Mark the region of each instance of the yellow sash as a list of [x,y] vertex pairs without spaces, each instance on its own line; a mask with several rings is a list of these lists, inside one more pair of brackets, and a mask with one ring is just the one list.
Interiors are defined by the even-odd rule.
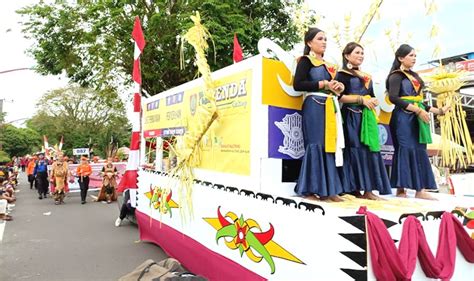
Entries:
[[[332,97],[331,98],[332,93],[329,93],[329,95],[326,99],[325,106],[325,152],[330,153],[335,153],[337,146],[337,126],[336,115],[337,111],[336,106]],[[308,55],[306,56],[315,67],[324,66],[331,78],[331,80],[334,79],[337,73],[337,66],[316,58],[312,56]]]
[[328,153],[335,153],[336,151],[337,132],[336,111],[335,104],[333,98],[327,97],[325,104],[325,151]]

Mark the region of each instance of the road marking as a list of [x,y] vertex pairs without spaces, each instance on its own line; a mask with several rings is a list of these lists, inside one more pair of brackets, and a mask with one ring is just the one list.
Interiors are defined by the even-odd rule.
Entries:
[[4,222],[0,222],[0,243],[2,242],[3,238],[3,236],[6,224],[6,221],[2,221]]

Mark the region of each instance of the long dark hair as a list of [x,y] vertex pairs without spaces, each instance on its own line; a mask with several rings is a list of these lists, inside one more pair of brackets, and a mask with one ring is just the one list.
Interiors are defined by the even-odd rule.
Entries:
[[[395,53],[395,57],[391,68],[389,73],[386,79],[386,88],[388,91],[389,85],[388,81],[392,72],[400,69],[401,63],[398,58],[403,58],[407,56],[410,52],[414,50],[414,48],[407,44],[401,44]],[[424,82],[421,78],[416,72],[410,71],[409,71],[411,75],[413,75],[420,83],[422,89],[424,86]]]
[[321,32],[323,31],[315,27],[310,27],[306,33],[305,32],[304,41],[305,46],[304,49],[304,55],[309,55],[311,49],[310,48],[307,44],[309,42],[313,40],[317,33]]
[[349,55],[353,52],[355,48],[359,47],[363,50],[364,48],[359,44],[355,42],[349,42],[345,47],[342,53],[342,68],[351,72],[353,72],[347,67],[348,61],[345,56],[345,55]]

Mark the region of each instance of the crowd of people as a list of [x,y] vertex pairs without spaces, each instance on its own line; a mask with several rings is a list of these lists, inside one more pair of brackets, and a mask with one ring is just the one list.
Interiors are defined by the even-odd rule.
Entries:
[[15,205],[16,199],[15,193],[18,182],[17,177],[18,173],[18,169],[14,169],[13,167],[0,166],[0,220],[9,221],[13,219],[13,218],[9,213]]
[[[16,196],[19,174],[23,172],[26,174],[29,188],[38,192],[38,199],[41,200],[50,197],[54,200],[54,204],[59,205],[65,203],[65,198],[70,191],[69,186],[77,179],[80,189],[81,204],[85,204],[89,187],[90,177],[93,172],[88,157],[84,156],[81,157],[76,169],[70,169],[69,165],[77,163],[76,157],[70,159],[59,152],[55,157],[45,157],[45,153],[41,152],[32,156],[18,157],[13,157],[12,161],[0,166],[0,219],[10,221],[14,218],[9,214],[16,200]],[[119,159],[108,158],[98,175],[102,177],[102,184],[96,201],[102,201],[109,203],[117,200],[117,178],[119,175],[118,171],[113,162]],[[102,163],[99,157],[95,156],[91,159],[93,163]]]

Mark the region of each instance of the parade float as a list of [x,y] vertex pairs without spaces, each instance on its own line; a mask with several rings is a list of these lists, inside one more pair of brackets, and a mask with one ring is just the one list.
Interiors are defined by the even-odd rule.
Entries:
[[[202,77],[142,100],[140,93],[140,56],[146,44],[138,17],[132,35],[135,42],[133,79],[135,86],[130,152],[126,170],[118,190],[130,190],[140,233],[140,240],[154,242],[183,264],[190,271],[212,280],[426,280],[431,278],[469,280],[474,274],[474,202],[470,197],[436,193],[437,201],[386,197],[387,201],[369,201],[345,195],[342,203],[325,203],[296,197],[293,191],[299,171],[299,160],[304,154],[301,120],[302,93],[293,91],[292,81],[297,59],[266,38],[259,41],[260,54],[211,73],[205,57],[209,35],[197,14],[192,17],[195,25],[182,38],[194,48],[196,55],[194,63]],[[380,128],[382,146],[389,142],[386,121],[393,107],[385,102],[381,104]],[[169,169],[163,167],[163,149],[175,157]],[[156,155],[154,163],[147,163],[145,155]]]
[[[474,275],[474,204],[471,198],[442,194],[437,194],[438,201],[428,201],[390,197],[385,201],[367,201],[346,195],[343,203],[327,203],[307,200],[295,196],[293,190],[296,179],[292,174],[304,152],[300,111],[303,99],[300,93],[294,92],[291,85],[296,60],[270,41],[263,38],[259,44],[260,54],[207,75],[200,69],[202,77],[141,101],[142,114],[142,142],[155,140],[157,157],[154,168],[139,168],[136,215],[139,226],[141,240],[150,241],[157,244],[191,271],[213,280],[409,280],[428,280],[432,278],[467,280]],[[177,141],[171,146],[178,158],[176,167],[163,172],[161,148],[171,137]],[[139,153],[149,153],[143,144]],[[268,58],[276,55],[280,60]]]

